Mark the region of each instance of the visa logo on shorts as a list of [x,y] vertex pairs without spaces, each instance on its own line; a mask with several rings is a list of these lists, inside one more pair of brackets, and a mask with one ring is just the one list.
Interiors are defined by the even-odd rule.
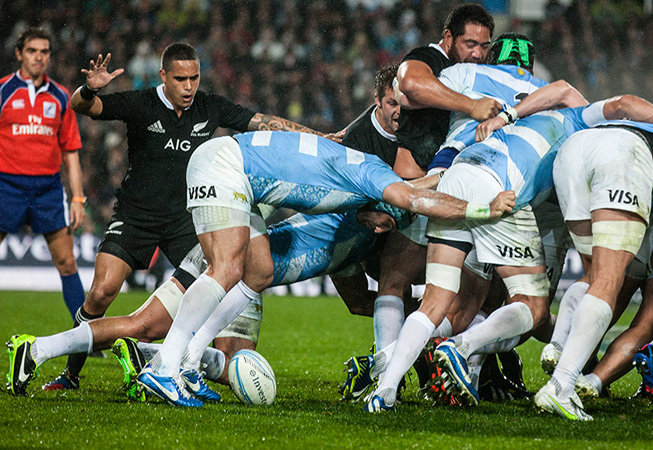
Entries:
[[521,258],[533,258],[534,256],[532,251],[529,246],[524,248],[518,247],[502,246],[496,245],[497,249],[502,257],[516,258],[520,259]]
[[216,191],[215,186],[196,186],[188,188],[188,199],[193,200],[209,198],[217,198],[217,194]]
[[631,193],[623,190],[614,190],[608,189],[609,202],[614,202],[626,204],[631,204],[637,206],[639,206],[638,196]]

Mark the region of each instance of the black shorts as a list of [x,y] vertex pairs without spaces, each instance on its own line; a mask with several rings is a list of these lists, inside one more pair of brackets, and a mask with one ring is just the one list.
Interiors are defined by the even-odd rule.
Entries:
[[148,269],[157,246],[164,253],[174,267],[178,267],[185,256],[198,242],[194,228],[191,215],[185,212],[165,220],[154,220],[143,215],[131,213],[116,208],[110,222],[107,227],[98,251],[114,255],[127,263],[133,270]]

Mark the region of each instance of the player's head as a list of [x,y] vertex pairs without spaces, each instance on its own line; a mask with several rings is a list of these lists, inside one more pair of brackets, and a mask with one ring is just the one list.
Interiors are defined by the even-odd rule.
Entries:
[[400,109],[399,103],[396,101],[392,85],[397,73],[399,63],[392,63],[383,67],[376,73],[375,80],[375,85],[374,96],[377,107],[377,118],[385,131],[394,134],[398,128],[399,124],[398,120]]
[[493,42],[490,48],[488,56],[488,64],[496,65],[500,64],[515,65],[524,69],[532,73],[535,54],[534,45],[528,37],[517,33],[503,33]]
[[43,28],[27,27],[19,36],[16,42],[15,54],[17,59],[21,65],[21,75],[39,81],[46,71],[50,60],[51,49],[50,48],[51,36]]
[[200,80],[200,63],[198,54],[192,46],[179,42],[171,44],[164,49],[161,59],[160,75],[164,85],[164,91],[166,96],[178,113],[191,105],[198,88]]
[[481,63],[485,62],[494,27],[494,21],[492,17],[481,5],[466,3],[455,8],[446,19],[443,34],[443,47],[452,62],[457,63],[461,62],[476,63]]
[[384,202],[369,203],[358,209],[356,217],[358,222],[376,233],[382,233],[390,231],[406,229],[412,223],[414,216],[409,212],[391,205]]

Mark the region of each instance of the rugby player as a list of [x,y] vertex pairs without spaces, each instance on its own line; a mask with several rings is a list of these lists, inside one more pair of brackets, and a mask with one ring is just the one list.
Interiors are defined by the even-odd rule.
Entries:
[[[198,89],[200,82],[200,59],[194,48],[187,44],[178,42],[169,45],[162,53],[160,75],[162,84],[154,88],[100,95],[99,91],[108,85],[125,70],[108,71],[111,54],[101,55],[81,72],[86,75],[86,83],[75,91],[71,98],[71,107],[77,112],[99,120],[120,120],[126,123],[129,167],[117,193],[113,216],[107,227],[96,258],[93,282],[83,305],[76,313],[75,324],[101,317],[118,293],[128,275],[134,270],[147,268],[158,246],[175,268],[197,243],[190,214],[185,210],[185,172],[188,160],[198,145],[210,139],[218,126],[238,131],[267,130],[291,130],[315,133],[310,129],[281,118],[254,112],[218,95],[206,93]],[[48,385],[47,389],[66,389],[79,387],[79,373],[85,361],[85,355],[70,357],[63,374]],[[192,280],[177,279],[181,286],[187,288]]]
[[[201,146],[191,159],[188,170],[188,207],[192,214],[201,245],[208,262],[208,268],[188,290],[161,350],[139,376],[138,380],[149,390],[174,404],[185,406],[201,406],[201,402],[188,394],[178,376],[182,358],[192,339],[204,339],[233,320],[246,305],[221,301],[228,290],[237,285],[242,285],[246,257],[251,250],[267,273],[272,273],[268,245],[267,241],[250,242],[250,223],[256,226],[256,215],[252,214],[252,206],[259,202],[309,213],[338,212],[354,208],[371,201],[385,201],[393,206],[446,220],[473,216],[488,219],[495,218],[511,209],[511,192],[500,193],[490,204],[474,205],[431,191],[416,188],[404,182],[376,156],[362,153],[316,136],[303,133],[257,132],[215,139]],[[206,321],[210,323],[209,329],[201,330]]]

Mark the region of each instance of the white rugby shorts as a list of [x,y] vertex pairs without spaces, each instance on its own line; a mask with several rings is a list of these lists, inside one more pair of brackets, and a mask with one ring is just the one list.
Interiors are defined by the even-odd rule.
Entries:
[[[430,218],[427,229],[427,237],[471,243],[474,245],[478,262],[503,266],[537,267],[545,264],[542,243],[534,214],[529,206],[505,217],[491,222],[474,220],[452,221],[437,221]],[[438,186],[438,191],[475,204],[488,204],[503,190],[497,179],[488,171],[478,166],[464,163],[455,164],[446,172]]]
[[543,243],[547,271],[551,284],[551,290],[555,290],[560,280],[566,256],[568,250],[573,244],[561,211],[559,205],[546,201],[533,209]]
[[554,163],[553,177],[556,191],[565,221],[590,220],[592,211],[599,209],[612,209],[632,212],[640,216],[648,223],[653,185],[653,159],[647,143],[634,132],[614,127],[584,130],[573,134],[560,148]]

